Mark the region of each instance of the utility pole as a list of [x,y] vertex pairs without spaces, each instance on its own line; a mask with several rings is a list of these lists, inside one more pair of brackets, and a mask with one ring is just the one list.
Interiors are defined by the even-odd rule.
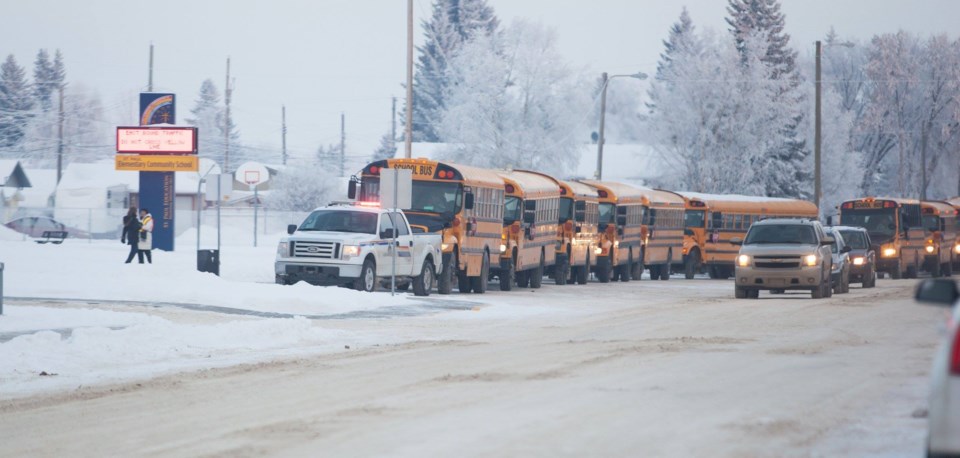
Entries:
[[63,130],[65,117],[64,106],[64,85],[62,84],[58,86],[59,96],[58,130],[57,166],[57,185],[60,181],[62,176],[63,150],[64,148]]
[[821,192],[821,144],[822,140],[821,129],[822,116],[821,91],[821,60],[822,48],[821,41],[817,40],[815,44],[815,148],[815,177],[814,202],[820,214]]
[[285,104],[282,107],[282,164],[285,165],[287,164],[287,158],[288,160],[287,153],[286,143],[287,129],[285,119]]
[[927,193],[927,173],[926,169],[927,163],[926,159],[927,139],[929,132],[928,122],[925,121],[922,125],[921,130],[921,181],[920,200],[921,202],[927,200],[926,191]]
[[412,87],[413,81],[413,0],[408,0],[407,10],[407,72],[406,95],[406,115],[405,138],[405,158],[412,158],[412,117],[413,91]]
[[600,122],[598,136],[598,152],[595,179],[599,181],[602,180],[602,165],[604,140],[605,109],[608,78],[608,74],[603,71],[601,85],[602,89],[601,94]]
[[147,92],[153,92],[153,75],[154,53],[154,46],[151,42],[150,46],[149,57],[149,68],[148,81]]
[[342,111],[341,116],[341,132],[340,155],[340,172],[339,176],[343,177],[345,172],[345,115]]
[[226,73],[225,96],[225,116],[224,137],[225,147],[224,156],[223,173],[229,173],[230,128],[231,124],[230,119],[231,86],[230,81],[230,59],[228,56],[226,63]]
[[396,103],[397,99],[394,95],[392,98],[391,124],[391,145],[393,148],[393,155],[396,156]]

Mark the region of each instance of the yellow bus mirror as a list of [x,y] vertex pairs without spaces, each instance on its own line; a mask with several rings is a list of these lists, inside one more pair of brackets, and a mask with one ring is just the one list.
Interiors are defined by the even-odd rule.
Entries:
[[470,210],[468,209],[473,209],[474,205],[474,194],[471,192],[466,192],[464,198],[464,208]]
[[355,199],[356,197],[356,181],[351,180],[348,184],[348,198],[351,199]]

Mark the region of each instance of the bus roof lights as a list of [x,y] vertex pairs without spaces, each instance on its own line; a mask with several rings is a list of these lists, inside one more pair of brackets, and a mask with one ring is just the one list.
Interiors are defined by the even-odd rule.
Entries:
[[706,206],[704,202],[700,201],[690,201],[691,208],[692,207],[704,207]]
[[885,207],[883,208],[894,208],[896,207],[896,203],[892,201],[886,201],[883,206]]
[[515,187],[511,184],[506,184],[505,187],[505,191],[508,193],[514,193],[515,191]]
[[369,173],[373,174],[375,175],[379,173],[380,169],[378,166],[370,166],[369,169]]
[[598,190],[598,196],[602,198],[604,198],[608,197],[608,195],[607,191],[603,190]]

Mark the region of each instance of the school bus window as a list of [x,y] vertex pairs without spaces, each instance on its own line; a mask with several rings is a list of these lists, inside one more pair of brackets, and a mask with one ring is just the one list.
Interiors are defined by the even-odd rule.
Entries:
[[505,198],[504,209],[504,213],[503,217],[504,225],[508,225],[520,220],[521,218],[521,203],[520,199],[514,196],[509,196]]

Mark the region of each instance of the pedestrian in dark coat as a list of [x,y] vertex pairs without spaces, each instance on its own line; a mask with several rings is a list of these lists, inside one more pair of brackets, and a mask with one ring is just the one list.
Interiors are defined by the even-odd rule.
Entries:
[[[130,251],[125,263],[131,263],[133,257],[139,253],[139,248],[138,246],[141,224],[137,216],[137,211],[136,207],[131,207],[128,212],[123,218],[123,227],[121,241],[129,245],[130,247]],[[139,263],[143,263],[142,255]]]

